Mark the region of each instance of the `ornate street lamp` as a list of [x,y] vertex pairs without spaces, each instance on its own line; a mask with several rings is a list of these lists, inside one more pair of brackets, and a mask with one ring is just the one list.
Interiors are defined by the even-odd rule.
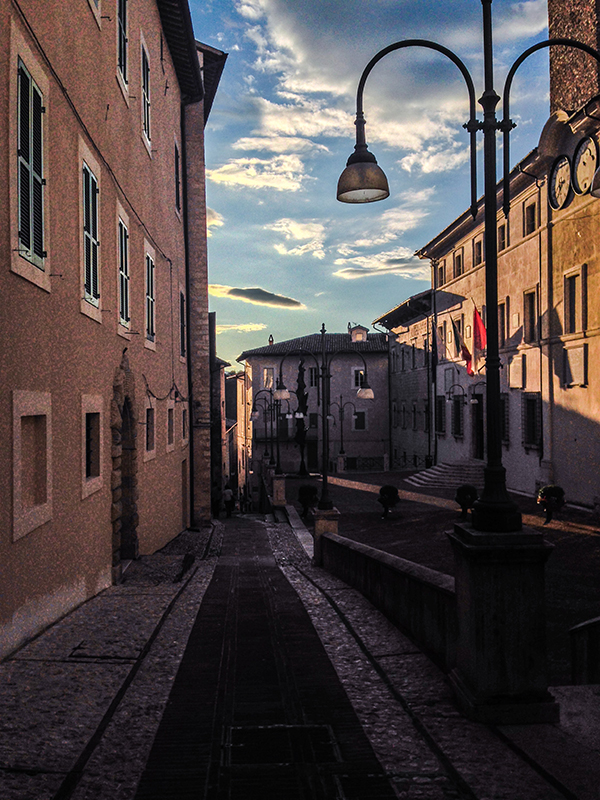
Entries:
[[361,352],[353,348],[341,348],[328,356],[326,349],[326,342],[325,338],[326,330],[323,322],[321,330],[321,341],[320,364],[317,354],[304,348],[291,351],[284,356],[279,365],[279,375],[276,388],[273,396],[276,400],[289,398],[289,393],[283,381],[283,363],[288,356],[307,354],[311,356],[320,372],[320,383],[322,402],[322,489],[318,506],[319,510],[329,510],[333,508],[333,503],[329,497],[328,486],[329,462],[329,419],[331,374],[330,369],[331,363],[338,354],[351,354],[360,356],[364,366],[364,376],[355,396],[360,399],[374,399],[374,393],[368,382],[367,369],[367,364]]
[[343,435],[343,426],[345,415],[345,406],[350,405],[354,409],[353,418],[356,418],[356,405],[351,401],[343,402],[343,397],[341,394],[339,402],[333,401],[329,404],[332,406],[337,406],[339,415],[340,425],[340,446],[339,455],[345,455]]
[[[497,242],[496,147],[496,131],[502,131],[504,138],[503,210],[507,216],[510,208],[509,179],[510,168],[509,133],[515,126],[509,116],[509,97],[512,80],[520,64],[531,54],[541,49],[555,45],[564,45],[581,49],[600,61],[600,54],[591,47],[572,39],[556,38],[533,45],[516,60],[508,73],[503,92],[503,120],[497,121],[495,109],[500,99],[493,88],[493,58],[491,8],[492,0],[481,0],[483,12],[484,90],[479,102],[483,109],[483,121],[476,119],[475,90],[470,73],[459,57],[443,46],[427,40],[413,39],[394,43],[377,53],[364,69],[358,85],[356,121],[356,145],[338,182],[337,199],[346,203],[362,203],[385,199],[390,195],[386,177],[367,147],[365,136],[365,120],[363,110],[363,93],[367,77],[378,62],[391,52],[413,46],[425,47],[444,54],[459,68],[467,86],[470,108],[470,118],[464,126],[470,134],[471,166],[471,212],[474,219],[477,214],[476,133],[482,130],[484,137],[484,230],[486,260],[487,350],[486,366],[487,384],[487,428],[488,456],[483,493],[473,510],[472,521],[475,530],[493,532],[508,532],[521,530],[521,514],[506,490],[506,471],[502,464],[502,451],[500,409],[500,365],[498,338]],[[600,170],[594,181],[600,197]]]

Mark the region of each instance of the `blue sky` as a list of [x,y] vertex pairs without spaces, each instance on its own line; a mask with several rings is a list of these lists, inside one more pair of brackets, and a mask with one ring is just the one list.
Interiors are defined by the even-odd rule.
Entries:
[[[355,90],[364,67],[378,50],[407,37],[434,40],[461,56],[473,75],[478,98],[482,91],[482,11],[478,0],[189,0],[197,38],[229,54],[206,132],[207,198],[209,209],[209,262],[210,306],[217,316],[217,354],[237,367],[235,359],[244,350],[265,345],[271,333],[276,341],[319,331],[322,321],[330,332],[344,332],[349,321],[370,327],[372,320],[429,285],[429,265],[414,258],[414,253],[469,206],[468,136],[461,126],[468,118],[467,91],[459,71],[445,56],[417,47],[390,54],[370,74],[365,93],[366,138],[388,178],[392,195],[385,201],[364,205],[341,204],[335,198],[337,180],[354,146]],[[547,0],[494,0],[493,5],[496,91],[501,94],[505,76],[516,57],[530,45],[547,37]],[[518,71],[511,94],[511,116],[517,125],[510,141],[513,164],[535,147],[549,112],[547,52],[533,55]],[[481,162],[477,190],[483,192]]]

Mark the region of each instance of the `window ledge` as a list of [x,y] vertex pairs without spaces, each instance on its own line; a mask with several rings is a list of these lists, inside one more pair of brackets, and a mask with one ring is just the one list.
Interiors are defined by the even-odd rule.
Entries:
[[144,347],[152,351],[156,352],[156,340],[151,340],[145,337],[144,342]]
[[147,451],[145,450],[143,454],[143,461],[146,462],[150,461],[155,460],[157,452],[155,447],[153,450]]
[[97,322],[97,323],[102,324],[102,312],[100,308],[91,303],[85,299],[81,299],[80,305],[80,309],[81,313]]
[[82,488],[82,500],[99,491],[103,488],[103,479],[102,475],[94,477],[85,479]]
[[128,328],[127,328],[120,323],[118,323],[117,334],[122,337],[126,339],[127,341],[131,341],[131,337],[132,335]]
[[51,292],[51,283],[48,271],[40,269],[27,259],[16,252],[11,264],[11,271],[49,293]]

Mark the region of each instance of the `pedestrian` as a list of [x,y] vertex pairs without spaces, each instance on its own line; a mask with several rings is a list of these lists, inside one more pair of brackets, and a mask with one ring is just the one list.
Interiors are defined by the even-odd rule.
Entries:
[[224,489],[223,494],[223,498],[226,512],[226,516],[229,518],[231,517],[235,502],[234,493],[229,484],[227,483]]

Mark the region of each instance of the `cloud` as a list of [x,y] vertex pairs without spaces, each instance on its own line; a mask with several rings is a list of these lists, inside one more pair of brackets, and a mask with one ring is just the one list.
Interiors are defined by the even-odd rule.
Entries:
[[325,145],[317,143],[309,139],[292,136],[273,135],[271,136],[242,137],[233,144],[233,149],[247,151],[270,151],[276,153],[297,153],[304,152],[308,153],[325,152],[329,152],[329,150]]
[[325,255],[323,244],[325,233],[325,228],[323,224],[313,221],[301,222],[287,218],[283,218],[270,225],[266,225],[265,229],[283,233],[285,240],[305,241],[305,243],[288,249],[280,243],[274,245],[275,250],[281,255],[301,256],[310,253],[318,259],[323,259]]
[[293,309],[304,309],[307,307],[302,303],[292,298],[272,293],[258,287],[248,288],[239,288],[216,284],[210,284],[208,288],[210,295],[218,297],[237,299],[247,303],[280,308]]
[[463,147],[457,143],[453,143],[449,146],[431,145],[417,152],[415,152],[401,159],[400,164],[404,170],[411,172],[413,167],[419,167],[423,173],[436,173],[450,171],[457,168],[468,162],[470,151],[468,147]]
[[207,235],[209,238],[212,234],[210,229],[220,227],[224,225],[224,217],[213,209],[209,207],[207,209]]
[[216,324],[216,331],[217,335],[225,332],[234,331],[244,333],[254,332],[266,329],[267,325],[263,323],[242,323],[238,324]]
[[346,279],[357,279],[391,274],[415,280],[430,280],[430,264],[416,258],[410,248],[400,247],[394,250],[368,255],[337,259],[333,264],[342,267],[333,273],[334,276]]
[[271,188],[280,191],[298,191],[302,189],[303,183],[309,177],[305,174],[303,162],[297,155],[290,154],[276,156],[271,159],[248,158],[230,159],[227,164],[206,171],[207,177],[215,183],[233,186],[246,186],[253,189]]
[[535,36],[546,30],[548,26],[548,17],[547,0],[525,0],[525,2],[516,2],[507,9],[502,9],[497,18],[494,30],[494,35],[496,42],[511,42],[515,39]]

